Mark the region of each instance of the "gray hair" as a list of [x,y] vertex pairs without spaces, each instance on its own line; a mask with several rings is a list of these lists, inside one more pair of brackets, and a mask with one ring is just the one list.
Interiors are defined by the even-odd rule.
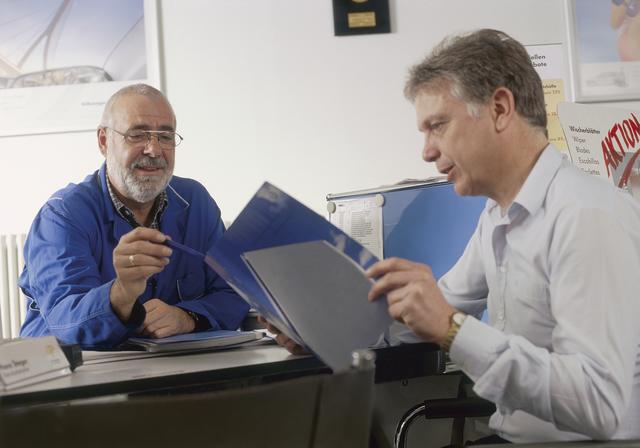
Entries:
[[108,100],[104,108],[100,126],[110,126],[111,124],[113,109],[118,100],[128,95],[139,95],[148,97],[153,99],[165,101],[171,110],[175,120],[175,114],[171,105],[164,94],[159,90],[147,84],[140,83],[126,86],[115,92]]
[[482,29],[474,32],[448,37],[441,41],[423,61],[410,69],[404,92],[406,98],[413,102],[421,89],[445,80],[450,83],[452,96],[468,104],[470,113],[477,111],[477,106],[484,105],[498,88],[506,87],[513,93],[516,111],[532,126],[540,129],[546,134],[547,118],[542,84],[526,50],[522,45],[505,33],[490,29]]

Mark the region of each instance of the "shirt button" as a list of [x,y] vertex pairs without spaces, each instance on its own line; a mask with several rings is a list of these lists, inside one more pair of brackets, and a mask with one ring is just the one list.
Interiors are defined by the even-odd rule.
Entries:
[[503,319],[504,321],[504,314],[503,312],[499,312],[498,315],[498,319],[502,321]]
[[499,267],[499,271],[503,273],[506,272],[506,267],[504,265],[500,265]]

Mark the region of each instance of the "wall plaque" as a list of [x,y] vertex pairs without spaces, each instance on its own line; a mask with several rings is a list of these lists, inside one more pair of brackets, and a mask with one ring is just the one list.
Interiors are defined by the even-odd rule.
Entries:
[[334,28],[334,33],[337,36],[380,33],[390,33],[389,4],[388,0],[333,0]]

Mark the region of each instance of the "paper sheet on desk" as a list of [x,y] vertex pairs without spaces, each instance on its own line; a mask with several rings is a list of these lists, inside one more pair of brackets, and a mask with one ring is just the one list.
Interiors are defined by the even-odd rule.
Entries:
[[[134,359],[142,359],[165,356],[177,356],[198,353],[219,351],[221,348],[212,347],[214,348],[202,348],[174,351],[159,351],[151,352],[135,350],[136,351],[118,350],[97,351],[83,350],[83,365],[88,365],[121,361],[126,361]],[[275,344],[275,341],[269,336],[265,334],[253,341],[245,342],[238,345],[227,347],[222,347],[226,349],[241,350],[257,346]]]
[[352,351],[370,347],[393,321],[387,311],[387,302],[383,297],[370,304],[366,298],[373,281],[365,276],[364,270],[349,257],[325,241],[314,241],[247,252],[244,257],[268,292],[287,313],[289,319],[308,347],[323,361],[335,371],[346,370],[350,365]]

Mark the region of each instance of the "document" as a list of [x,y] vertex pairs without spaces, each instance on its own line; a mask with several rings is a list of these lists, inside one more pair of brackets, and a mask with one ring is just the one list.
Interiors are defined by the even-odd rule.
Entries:
[[[271,184],[264,183],[215,246],[206,254],[191,254],[199,257],[222,277],[258,312],[292,339],[310,350],[336,372],[348,368],[352,350],[365,348],[374,343],[393,321],[386,310],[386,301],[383,297],[372,303],[367,302],[367,293],[372,283],[364,274],[364,270],[378,260],[372,253],[324,218]],[[169,240],[167,244],[180,250],[180,245]],[[321,244],[304,245],[302,243],[325,242]]]
[[547,114],[547,130],[550,144],[551,142],[562,152],[567,153],[568,149],[557,114],[557,105],[561,102],[567,101],[567,93],[570,92],[570,82],[568,76],[568,68],[565,62],[565,52],[564,45],[560,43],[545,44],[529,45],[525,46],[530,58],[532,64],[542,81],[545,105],[545,109]]
[[126,350],[142,350],[154,353],[159,352],[163,352],[206,349],[213,348],[221,348],[234,346],[259,339],[263,336],[261,333],[253,331],[245,331],[245,332],[225,330],[216,330],[193,333],[181,334],[163,338],[130,338],[123,344],[122,348]]
[[344,231],[379,258],[383,257],[383,231],[382,208],[377,196],[372,195],[367,197],[333,201],[334,206],[329,218],[331,223]]
[[629,110],[598,106],[569,103],[561,103],[558,107],[559,115],[569,147],[569,150],[573,163],[587,173],[600,177],[633,194],[635,198],[640,199],[640,135],[640,113]]

